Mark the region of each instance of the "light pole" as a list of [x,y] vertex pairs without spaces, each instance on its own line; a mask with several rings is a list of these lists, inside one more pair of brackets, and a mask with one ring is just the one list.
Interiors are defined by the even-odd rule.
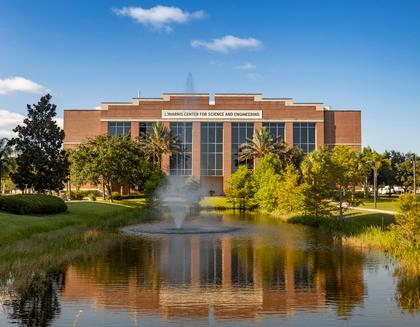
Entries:
[[417,157],[416,159],[416,154],[413,154],[413,193],[416,197],[417,194],[416,189],[416,161]]
[[376,210],[377,206],[377,169],[375,164],[373,168],[374,172],[374,207]]

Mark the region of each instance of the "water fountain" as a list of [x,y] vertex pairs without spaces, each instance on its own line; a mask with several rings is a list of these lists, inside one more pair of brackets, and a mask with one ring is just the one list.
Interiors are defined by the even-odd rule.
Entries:
[[[200,222],[192,222],[192,218],[186,223],[187,218],[194,217],[194,212],[198,206],[199,200],[204,191],[199,188],[193,189],[187,186],[186,183],[179,178],[174,178],[168,177],[166,185],[158,191],[159,201],[159,207],[162,217],[159,222],[133,226],[129,226],[123,229],[126,233],[145,235],[151,234],[162,235],[175,234],[173,235],[190,234],[213,234],[234,232],[242,228],[235,226],[228,226],[215,223],[211,224],[203,224]],[[168,220],[173,222],[168,224]],[[166,222],[161,221],[166,219]]]
[[[162,235],[173,234],[177,235],[182,234],[204,234],[227,233],[236,231],[241,228],[217,224],[212,224],[204,225],[201,223],[191,223],[191,221],[187,224],[184,223],[185,219],[191,215],[193,209],[198,207],[198,202],[203,194],[209,194],[206,190],[200,189],[199,184],[190,177],[186,179],[182,176],[167,176],[167,182],[165,186],[158,190],[157,194],[159,198],[160,209],[173,220],[173,224],[164,223],[160,222],[152,224],[146,224],[124,228],[123,230],[128,233],[145,235],[146,234],[158,234]],[[195,89],[193,77],[191,73],[189,73],[186,80],[185,89],[186,93],[191,94],[195,94]],[[190,109],[194,109],[196,98],[193,96],[185,98],[184,107]]]

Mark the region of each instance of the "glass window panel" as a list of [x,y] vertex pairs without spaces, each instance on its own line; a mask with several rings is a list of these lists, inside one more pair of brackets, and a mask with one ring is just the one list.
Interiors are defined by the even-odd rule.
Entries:
[[192,134],[191,123],[175,122],[170,123],[170,128],[173,134],[177,136],[180,147],[182,152],[171,156],[170,167],[170,174],[173,175],[189,176],[191,174],[192,150]]
[[201,123],[201,174],[204,176],[216,176],[216,153],[220,150],[221,161],[223,162],[223,123],[207,122],[209,123]]

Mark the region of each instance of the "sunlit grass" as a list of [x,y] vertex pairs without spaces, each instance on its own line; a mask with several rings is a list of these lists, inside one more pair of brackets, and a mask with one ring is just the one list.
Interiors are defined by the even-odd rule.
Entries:
[[229,209],[233,209],[233,204],[229,202],[228,201],[226,197],[220,196],[214,196],[210,197],[203,197],[200,201],[199,203],[201,208],[210,209],[220,210]]

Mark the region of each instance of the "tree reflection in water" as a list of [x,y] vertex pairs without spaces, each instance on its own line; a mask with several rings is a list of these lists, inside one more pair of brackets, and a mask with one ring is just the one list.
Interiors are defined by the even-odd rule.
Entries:
[[[227,235],[207,237],[191,236],[173,236],[154,239],[128,237],[112,245],[101,254],[79,260],[68,267],[65,273],[34,274],[24,285],[13,289],[13,295],[4,302],[10,320],[22,326],[48,326],[61,314],[60,302],[64,309],[67,302],[89,301],[92,305],[105,310],[121,310],[168,320],[190,318],[207,321],[210,311],[213,319],[234,319],[255,322],[263,315],[272,314],[288,317],[303,311],[312,312],[323,312],[330,308],[335,309],[337,319],[350,319],[356,307],[363,307],[367,293],[364,277],[365,254],[358,249],[343,246],[329,235],[310,228],[290,225],[282,225],[269,231],[243,235]],[[414,313],[419,307],[419,278],[399,271],[396,289],[396,299],[402,309]]]
[[8,298],[4,304],[10,320],[19,325],[24,326],[49,326],[57,316],[58,317],[61,311],[59,296],[59,292],[63,285],[65,279],[63,273],[55,272],[44,274],[34,274],[31,279],[27,281],[26,285],[22,285],[17,289],[15,289],[13,295]]

